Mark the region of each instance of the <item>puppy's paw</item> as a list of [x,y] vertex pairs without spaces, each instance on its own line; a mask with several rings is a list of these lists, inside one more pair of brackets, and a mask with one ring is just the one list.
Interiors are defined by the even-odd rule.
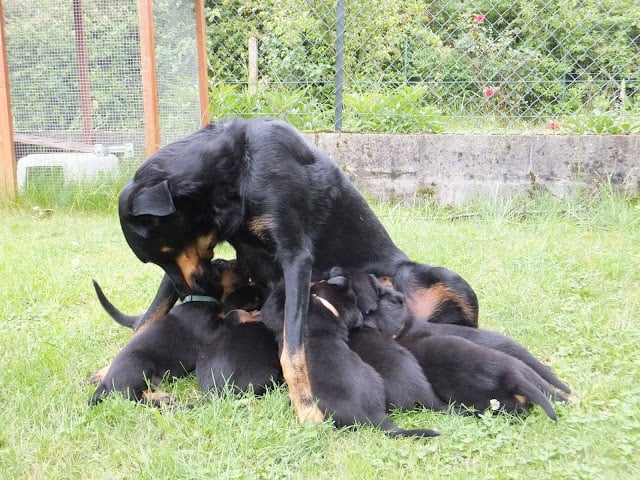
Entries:
[[175,401],[175,397],[172,395],[166,392],[157,391],[153,392],[147,390],[142,393],[142,400],[148,402],[155,407],[159,408],[165,406],[173,404]]
[[97,386],[97,385],[101,384],[105,377],[110,367],[110,365],[108,365],[94,373],[89,377],[89,380],[92,384]]

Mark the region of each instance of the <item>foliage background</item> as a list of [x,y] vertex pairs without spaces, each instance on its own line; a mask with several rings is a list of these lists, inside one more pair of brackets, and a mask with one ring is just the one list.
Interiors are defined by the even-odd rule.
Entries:
[[[628,133],[640,130],[640,4],[634,0],[570,0],[560,3],[547,0],[488,1],[356,0],[345,2],[343,129],[351,131],[419,133],[449,131],[479,132],[548,130],[583,133]],[[334,130],[336,91],[336,3],[311,0],[206,0],[207,43],[213,118],[231,115],[273,115],[283,117],[304,130]],[[68,2],[41,1],[36,15],[32,2],[25,0],[4,0],[13,107],[16,129],[24,131],[77,132],[81,126],[72,9]],[[94,129],[105,132],[142,132],[142,107],[136,3],[125,0],[84,0],[83,5],[89,55]],[[154,0],[163,144],[198,127],[198,114],[193,5],[189,0]],[[257,94],[248,95],[247,46],[250,37],[259,39]]]

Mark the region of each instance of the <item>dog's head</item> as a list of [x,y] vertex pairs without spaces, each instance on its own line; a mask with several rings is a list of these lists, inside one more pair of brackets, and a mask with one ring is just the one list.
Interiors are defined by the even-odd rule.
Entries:
[[324,281],[312,283],[310,291],[310,301],[318,303],[323,308],[332,313],[339,321],[345,325],[347,329],[360,328],[363,324],[363,317],[357,305],[355,294],[351,287],[349,278],[345,275],[335,275]]
[[411,314],[406,304],[404,295],[391,287],[383,285],[374,275],[355,269],[343,269],[335,266],[330,272],[330,276],[341,275],[348,275],[357,300],[357,305],[364,317],[364,325],[378,330],[385,336],[396,337],[411,320]]
[[205,293],[203,284],[209,274],[214,247],[217,242],[217,234],[210,219],[186,208],[177,208],[166,180],[151,186],[143,185],[134,179],[128,183],[120,194],[119,205],[120,222],[126,240],[136,256],[145,263],[151,262],[160,266],[172,280],[181,296],[191,293]]

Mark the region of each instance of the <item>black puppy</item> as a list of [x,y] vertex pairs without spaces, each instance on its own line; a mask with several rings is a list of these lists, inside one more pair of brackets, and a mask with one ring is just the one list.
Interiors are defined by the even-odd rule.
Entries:
[[[384,382],[378,373],[348,347],[349,329],[362,327],[363,320],[362,315],[357,306],[355,296],[349,285],[349,279],[344,276],[334,276],[325,281],[317,282],[311,286],[305,349],[312,393],[322,414],[321,418],[311,419],[316,422],[330,417],[337,427],[365,424],[374,425],[393,437],[408,436],[428,437],[439,435],[436,431],[424,429],[412,430],[404,430],[393,424],[386,415],[386,402]],[[275,294],[267,299],[262,314],[265,321],[278,331],[283,329],[284,304],[282,304],[284,287],[280,286],[274,290]]]
[[454,336],[466,339],[474,343],[509,355],[523,362],[550,384],[566,393],[571,393],[571,389],[556,376],[551,368],[541,362],[526,348],[511,338],[497,332],[481,329],[470,328],[458,325],[434,324],[413,318],[409,312],[405,310],[405,328],[399,335],[397,339],[400,343],[407,341],[413,336],[419,337],[442,336]]
[[237,392],[253,391],[257,396],[265,393],[267,389],[282,382],[282,374],[278,354],[278,347],[273,333],[261,322],[254,319],[246,311],[233,310],[224,317],[224,323],[213,340],[200,348],[195,370],[198,382],[203,391],[212,391],[219,392],[228,386]]
[[449,404],[442,401],[433,390],[416,359],[410,352],[393,340],[404,328],[405,318],[397,313],[404,308],[404,295],[391,288],[383,286],[376,277],[360,270],[335,268],[331,270],[330,276],[347,275],[351,282],[351,286],[356,296],[357,306],[363,314],[363,327],[352,329],[349,333],[349,346],[355,352],[368,364],[372,366],[381,376],[384,382],[386,398],[388,408],[411,409],[418,405],[440,411],[447,410]]
[[539,404],[551,419],[556,420],[556,412],[547,397],[566,402],[566,398],[555,390],[550,384],[520,360],[505,353],[482,346],[461,337],[445,335],[439,336],[426,336],[415,335],[405,338],[399,338],[399,342],[414,354],[437,393],[443,400],[458,403],[482,412],[490,407],[516,413],[523,413],[531,402]]
[[168,314],[138,330],[116,356],[90,400],[90,404],[97,404],[112,392],[118,392],[133,400],[141,400],[147,397],[142,394],[149,389],[149,385],[155,385],[166,376],[178,378],[185,376],[195,369],[201,347],[214,340],[220,323],[218,316],[220,312],[220,305],[216,300],[188,302],[174,306]]
[[[228,384],[239,390],[245,391],[251,388],[257,393],[261,393],[275,382],[282,379],[274,335],[247,312],[235,309],[220,319],[222,311],[220,303],[213,297],[201,296],[189,296],[167,314],[154,322],[144,324],[115,358],[102,379],[92,399],[95,404],[112,391],[117,391],[132,399],[139,400],[148,383],[155,384],[164,376],[181,377],[195,369],[201,388],[206,391],[214,388],[218,390]],[[231,307],[229,300],[236,292],[231,292],[227,280],[228,264],[218,261],[216,269],[210,272],[207,289],[214,295],[227,295],[226,306]],[[94,282],[101,303],[109,314],[119,323],[130,326],[128,319],[139,318],[124,315],[108,300],[98,285]],[[247,295],[241,294],[236,300],[247,300]],[[251,305],[256,300],[249,295]]]
[[[477,299],[471,287],[458,275],[449,271],[411,262],[393,242],[362,196],[335,162],[309,142],[293,127],[277,119],[228,119],[204,128],[181,140],[164,147],[146,160],[120,194],[119,205],[120,222],[126,240],[140,261],[155,263],[163,268],[180,294],[201,293],[215,245],[226,240],[234,247],[241,271],[261,286],[271,286],[284,276],[286,297],[284,346],[281,361],[298,418],[314,418],[315,403],[311,392],[303,344],[305,336],[309,298],[308,287],[313,270],[324,271],[337,264],[391,277],[395,286],[406,294],[417,315],[429,316],[442,305],[441,297],[459,313],[454,318],[469,325],[477,325]],[[170,282],[163,282],[158,298],[144,319],[164,314],[157,306],[165,307],[178,297]]]

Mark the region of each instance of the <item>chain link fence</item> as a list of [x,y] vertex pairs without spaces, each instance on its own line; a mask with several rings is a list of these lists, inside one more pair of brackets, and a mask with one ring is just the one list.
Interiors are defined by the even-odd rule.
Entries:
[[[206,0],[209,29],[208,48],[212,90],[212,115],[217,118],[230,114],[282,116],[305,130],[337,129],[380,132],[475,132],[555,130],[578,133],[627,133],[640,131],[640,3],[635,0],[575,0],[560,2],[533,0],[498,1],[420,0],[381,0],[324,2],[313,0]],[[257,43],[257,56],[248,46]]]
[[[91,174],[127,163],[135,164],[146,156],[145,148],[138,9],[137,2],[130,0],[84,0],[62,1],[44,0],[36,4],[28,0],[3,0],[5,29],[19,186],[25,186],[29,177],[33,186],[59,186],[67,175]],[[166,144],[200,127],[200,114],[198,94],[197,55],[193,0],[163,0],[154,2],[154,15],[161,143]],[[92,158],[94,154],[105,158],[99,161]]]

